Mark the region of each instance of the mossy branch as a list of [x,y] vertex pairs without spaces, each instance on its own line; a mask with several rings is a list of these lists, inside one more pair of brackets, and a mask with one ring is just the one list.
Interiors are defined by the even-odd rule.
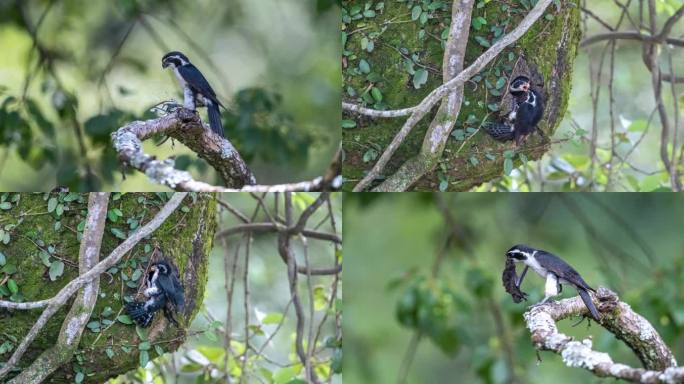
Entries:
[[551,4],[552,0],[541,0],[536,5],[525,17],[517,27],[495,43],[469,66],[452,79],[430,92],[417,106],[375,164],[365,177],[354,187],[353,191],[358,192],[365,190],[382,172],[394,153],[410,132],[423,117],[429,113],[436,103],[464,84],[468,80],[479,72],[505,49],[523,36],[543,14],[546,9]]
[[558,331],[555,322],[573,316],[588,314],[588,310],[579,296],[533,307],[523,315],[530,331],[533,344],[538,350],[550,351],[560,355],[564,363],[569,367],[580,367],[590,371],[599,377],[611,377],[640,383],[671,383],[684,381],[684,367],[676,367],[677,363],[671,351],[654,328],[645,318],[634,312],[628,304],[621,302],[615,293],[600,286],[595,295],[598,302],[598,307],[601,317],[600,325],[613,334],[633,350],[645,368],[635,368],[614,362],[608,354],[592,350],[592,341],[588,339],[578,341]]
[[[97,301],[99,289],[99,276],[96,276],[81,289],[64,321],[56,344],[42,353],[32,364],[9,382],[10,384],[33,383],[41,382],[53,372],[64,364],[71,360],[78,347],[82,333],[91,315]],[[104,232],[109,197],[110,193],[91,193],[89,196],[87,217],[79,252],[79,274],[84,275],[99,262],[100,249]]]
[[4,378],[18,363],[22,356],[47,323],[66,303],[72,295],[117,263],[137,244],[152,233],[163,224],[170,215],[176,210],[187,194],[183,193],[176,193],[159,211],[148,223],[141,227],[120,244],[103,260],[98,263],[87,272],[72,280],[58,292],[55,296],[48,300],[48,305],[15,350],[11,357],[0,370],[0,379]]

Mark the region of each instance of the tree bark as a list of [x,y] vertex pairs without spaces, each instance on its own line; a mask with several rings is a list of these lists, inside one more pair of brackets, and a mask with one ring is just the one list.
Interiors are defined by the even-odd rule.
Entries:
[[[88,322],[100,321],[99,333],[87,326],[75,351],[66,351],[59,341],[60,329],[75,316],[65,306],[51,318],[20,360],[18,368],[23,370],[36,360],[43,351],[52,348],[53,356],[74,352],[73,356],[47,379],[56,382],[74,382],[76,366],[85,372],[85,382],[100,382],[133,369],[139,364],[141,338],[134,325],[118,321],[117,316],[123,314],[124,297],[135,297],[141,277],[132,283],[134,271],[146,266],[156,246],[178,266],[184,287],[186,306],[185,311],[177,316],[180,328],[170,325],[163,316],[158,314],[149,330],[148,340],[153,347],[148,351],[151,360],[157,356],[154,346],[160,346],[164,352],[174,351],[185,340],[187,328],[200,309],[207,277],[208,259],[216,229],[216,204],[212,194],[198,194],[184,198],[179,208],[150,236],[136,245],[116,266],[100,276],[98,298]],[[6,265],[16,266],[16,271],[9,276],[16,281],[24,301],[35,301],[51,298],[69,282],[79,276],[78,251],[88,195],[80,195],[78,199],[68,202],[60,202],[64,210],[59,216],[45,200],[59,195],[20,194],[20,199],[7,210],[0,210],[0,223],[17,225],[11,231],[11,240],[6,244],[0,244],[0,250],[6,257]],[[122,242],[121,238],[147,223],[164,204],[159,194],[115,194],[109,202],[109,213],[99,255],[103,258]],[[15,344],[22,339],[41,314],[41,310],[8,310],[0,308],[0,345],[6,341]],[[62,260],[65,264],[63,274],[52,281],[40,255],[45,252],[49,254],[51,260]],[[9,378],[17,375],[20,371],[10,372]],[[122,216],[117,216],[113,209],[120,210]],[[10,352],[0,356],[5,361]]]
[[[424,26],[417,21],[410,22],[412,9],[406,7],[405,3],[386,2],[384,10],[373,18],[354,20],[344,26],[347,37],[343,67],[345,91],[350,88],[360,94],[371,87],[380,89],[385,107],[392,110],[415,107],[430,92],[442,83],[444,48],[439,38],[442,31],[449,28],[447,17],[452,15],[437,12]],[[498,120],[498,115],[489,108],[500,104],[502,96],[491,96],[498,79],[510,77],[513,64],[523,56],[538,79],[543,80],[542,92],[547,102],[544,118],[540,127],[549,138],[558,126],[566,110],[571,87],[572,70],[581,34],[579,2],[575,0],[562,1],[560,8],[551,5],[542,17],[513,45],[507,48],[481,72],[479,81],[468,81],[464,90],[463,105],[454,129],[478,128],[484,120]],[[387,190],[386,186],[410,184],[414,190],[437,190],[441,181],[446,181],[448,190],[463,191],[503,175],[504,152],[511,147],[494,141],[482,130],[471,135],[468,131],[465,140],[447,139],[443,152],[434,150],[438,155],[426,159],[424,144],[428,139],[430,121],[439,120],[439,113],[433,110],[408,135],[396,151],[382,174],[387,180],[380,189]],[[357,128],[343,130],[343,144],[346,156],[343,170],[345,190],[351,190],[375,162],[366,155],[371,148],[382,154],[406,119],[401,117],[374,118],[346,111],[343,118],[355,120]],[[496,26],[503,28],[503,35],[511,31],[528,11],[519,4],[514,5],[520,12],[503,11],[501,2],[489,2],[481,8],[473,7],[472,19],[483,18],[488,22],[478,30],[470,28],[464,67],[469,65],[484,52],[482,37],[492,44],[494,36],[490,28]],[[537,135],[530,138],[520,152],[528,159],[537,159],[550,149],[549,141]],[[412,76],[406,69],[407,61],[413,61],[415,69],[428,68],[429,75],[427,83],[419,89],[414,89]],[[361,59],[370,64],[371,72],[368,76],[359,74],[357,68]],[[371,52],[361,49],[364,39],[373,41],[375,47]],[[425,168],[434,169],[416,182],[412,179]],[[360,104],[361,98],[347,96],[345,102]],[[356,5],[364,6],[362,1],[350,1],[347,10]],[[379,80],[369,75],[380,74]],[[520,157],[516,156],[516,164],[520,164]]]

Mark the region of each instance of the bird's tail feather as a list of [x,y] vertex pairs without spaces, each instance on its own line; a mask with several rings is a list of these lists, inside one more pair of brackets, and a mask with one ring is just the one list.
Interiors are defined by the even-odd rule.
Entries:
[[483,124],[483,127],[488,134],[493,138],[498,141],[502,141],[513,140],[514,138],[513,126],[509,124],[497,123],[493,123],[492,122]]
[[578,292],[581,298],[590,312],[592,316],[596,321],[600,321],[600,315],[597,309],[593,303],[591,296],[587,290],[580,288],[578,288]]
[[127,304],[126,305],[126,312],[133,321],[143,328],[148,327],[151,323],[154,316],[154,312],[149,311],[145,308],[145,304],[142,302],[132,302]]
[[222,137],[225,137],[222,125],[220,112],[219,110],[219,106],[212,102],[213,103],[208,103],[207,107],[209,119],[210,126],[213,132],[217,134]]

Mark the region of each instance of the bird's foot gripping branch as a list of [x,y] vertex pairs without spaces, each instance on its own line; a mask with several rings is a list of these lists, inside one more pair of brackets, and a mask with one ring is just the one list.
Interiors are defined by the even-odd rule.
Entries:
[[651,383],[679,383],[684,381],[684,367],[677,367],[677,363],[672,353],[653,326],[645,318],[633,311],[629,305],[619,300],[617,294],[604,287],[599,287],[595,295],[601,315],[600,325],[624,342],[638,357],[644,368],[634,368],[627,365],[614,362],[609,354],[592,350],[592,342],[589,338],[579,341],[559,332],[556,326],[557,321],[577,315],[587,315],[588,311],[580,296],[532,307],[524,315],[527,327],[530,331],[533,344],[539,351],[549,351],[559,354],[568,367],[578,367],[586,369],[601,377],[612,377],[634,382]]

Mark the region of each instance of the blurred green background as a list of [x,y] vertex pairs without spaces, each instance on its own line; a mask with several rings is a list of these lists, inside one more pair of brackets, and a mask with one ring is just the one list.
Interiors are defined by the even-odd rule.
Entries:
[[[416,330],[399,322],[409,323],[412,307],[428,326],[419,342],[406,383],[509,383],[589,383],[602,381],[583,369],[566,367],[558,355],[543,351],[539,365],[522,317],[526,303],[515,304],[503,288],[501,281],[506,251],[514,244],[523,243],[549,251],[563,258],[578,270],[592,287],[605,286],[617,292],[621,299],[652,323],[679,360],[684,359],[684,287],[681,282],[684,277],[684,196],[660,194],[562,194],[504,195],[463,193],[439,195],[412,193],[408,194],[350,194],[345,197],[345,245],[348,256],[345,268],[345,383],[395,383],[409,344]],[[581,339],[592,336],[595,350],[609,353],[614,361],[640,367],[640,363],[626,346],[594,322],[588,329],[586,321],[572,328],[579,319],[567,319],[559,323],[559,331]],[[529,272],[521,289],[530,294],[528,305],[543,299],[544,282],[537,274]],[[441,200],[455,220],[459,235],[445,248],[445,236],[450,228],[437,200]],[[431,277],[436,255],[444,248],[443,258],[435,278]],[[575,296],[577,291],[566,286],[560,298]]]
[[[161,190],[161,186],[148,182],[144,175],[132,173],[122,182],[118,161],[110,143],[110,133],[127,122],[154,117],[148,110],[162,101],[183,98],[173,72],[161,70],[161,56],[171,50],[181,50],[202,71],[230,112],[222,112],[227,136],[247,161],[261,185],[299,181],[320,175],[327,168],[339,143],[340,81],[338,22],[341,16],[335,0],[198,0],[119,0],[115,1],[57,0],[14,1],[0,0],[0,75],[0,190],[49,190],[60,184],[75,190],[121,190],[128,191]],[[189,170],[196,178],[212,183],[219,183],[218,175],[183,145],[169,141],[159,148],[149,141],[145,143],[145,152],[164,158],[175,155],[178,168]]]

